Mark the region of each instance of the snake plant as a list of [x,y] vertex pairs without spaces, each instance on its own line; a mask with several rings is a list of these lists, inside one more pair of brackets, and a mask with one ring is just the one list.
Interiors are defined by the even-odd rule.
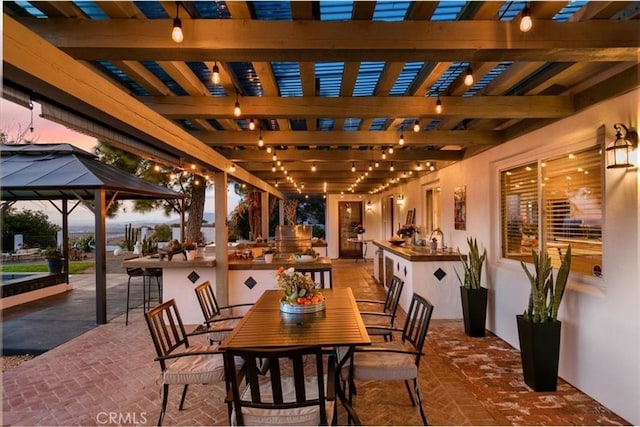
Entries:
[[475,238],[468,237],[467,242],[470,250],[465,258],[458,248],[458,253],[464,269],[464,279],[463,281],[455,268],[453,268],[460,283],[464,287],[468,289],[479,289],[481,286],[482,267],[486,259],[487,255],[486,249],[483,250],[481,255]]
[[527,320],[537,323],[557,321],[558,312],[564,293],[570,269],[571,261],[571,247],[569,246],[559,269],[557,277],[554,284],[553,272],[551,265],[551,259],[547,252],[543,252],[540,256],[532,249],[533,263],[535,268],[535,272],[530,272],[525,263],[521,261],[521,265],[530,281],[531,287],[528,307],[522,316]]

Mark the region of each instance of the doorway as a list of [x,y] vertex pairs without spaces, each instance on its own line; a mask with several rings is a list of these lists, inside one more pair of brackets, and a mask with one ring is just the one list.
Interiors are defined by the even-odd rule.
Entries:
[[363,206],[362,202],[339,202],[338,204],[339,250],[339,258],[355,259],[361,256],[360,248],[360,244],[357,240],[357,235],[354,230],[356,226],[363,223]]

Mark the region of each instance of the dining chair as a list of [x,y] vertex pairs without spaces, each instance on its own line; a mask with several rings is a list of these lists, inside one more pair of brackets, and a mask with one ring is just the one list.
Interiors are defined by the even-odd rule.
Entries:
[[[356,380],[375,380],[379,381],[404,380],[412,405],[416,407],[417,398],[420,414],[424,425],[428,425],[427,419],[422,406],[422,399],[418,381],[418,374],[423,348],[434,307],[428,300],[414,293],[403,329],[388,328],[396,332],[401,332],[401,341],[388,341],[377,343],[370,347],[356,347],[351,360],[341,372],[344,389],[344,382],[349,380],[349,399],[351,403],[354,393]],[[414,394],[412,392],[409,381],[413,381]],[[342,376],[347,368],[349,373]]]
[[[321,288],[327,288],[327,283],[329,288],[332,288],[332,268],[330,267],[325,268],[321,269],[313,268],[315,269],[306,269],[303,267],[299,268],[296,268],[297,271],[303,274],[310,276],[312,280],[316,283],[320,284]],[[327,274],[328,279],[328,283],[325,279],[325,272],[329,274]]]
[[254,305],[250,303],[239,304],[224,306],[219,306],[215,294],[215,290],[209,281],[205,281],[194,289],[204,317],[204,324],[209,335],[210,344],[222,342],[231,331],[232,331],[242,318],[242,316],[237,316],[232,314],[233,308],[248,307]]
[[189,337],[197,334],[188,334],[187,335],[174,298],[144,313],[157,355],[155,360],[159,362],[162,371],[161,380],[163,386],[162,399],[162,407],[158,422],[161,426],[166,411],[169,389],[169,385],[180,384],[184,386],[179,407],[182,411],[189,384],[207,384],[225,381],[225,369],[222,351],[218,350],[216,346],[198,345],[190,346]]
[[378,309],[377,311],[371,311],[361,310],[360,313],[370,336],[383,336],[385,340],[392,340],[393,334],[386,328],[393,328],[399,302],[402,291],[404,285],[404,281],[398,277],[394,275],[391,280],[385,300],[380,300],[358,299],[355,301],[359,304],[359,308],[363,304],[372,305]]
[[[226,348],[225,353],[225,363],[229,377],[229,391],[228,400],[233,406],[231,417],[231,425],[326,425],[333,417],[335,406],[335,356],[323,357],[323,349],[319,346],[303,346],[301,347],[263,348]],[[244,359],[244,381],[233,373],[234,360]],[[265,360],[270,368],[265,372],[262,368]],[[324,369],[325,359],[327,364],[327,373]]]

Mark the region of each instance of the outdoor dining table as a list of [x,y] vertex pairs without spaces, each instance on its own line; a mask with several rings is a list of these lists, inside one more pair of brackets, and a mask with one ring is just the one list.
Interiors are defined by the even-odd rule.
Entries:
[[229,348],[270,348],[294,346],[320,346],[330,348],[346,348],[350,350],[341,353],[341,357],[337,360],[336,379],[338,397],[352,419],[359,426],[360,421],[340,386],[340,368],[349,360],[355,346],[370,345],[371,341],[350,288],[335,288],[321,290],[326,299],[326,309],[315,313],[297,314],[281,313],[280,308],[280,301],[283,294],[281,290],[266,290],[220,346],[222,350]]

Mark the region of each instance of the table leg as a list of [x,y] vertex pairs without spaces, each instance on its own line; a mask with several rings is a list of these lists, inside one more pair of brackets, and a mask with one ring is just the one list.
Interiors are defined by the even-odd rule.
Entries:
[[[336,357],[336,376],[335,381],[337,388],[336,392],[343,406],[347,412],[349,425],[352,420],[355,425],[362,425],[360,420],[345,392],[345,388],[342,387],[341,374],[342,368],[345,366],[346,362],[350,360],[354,351],[353,345],[348,347],[341,347],[340,349],[336,349],[335,353]],[[349,367],[349,377],[348,382],[350,387],[352,386],[351,381],[351,370]],[[337,424],[337,412],[335,410],[333,424]]]

